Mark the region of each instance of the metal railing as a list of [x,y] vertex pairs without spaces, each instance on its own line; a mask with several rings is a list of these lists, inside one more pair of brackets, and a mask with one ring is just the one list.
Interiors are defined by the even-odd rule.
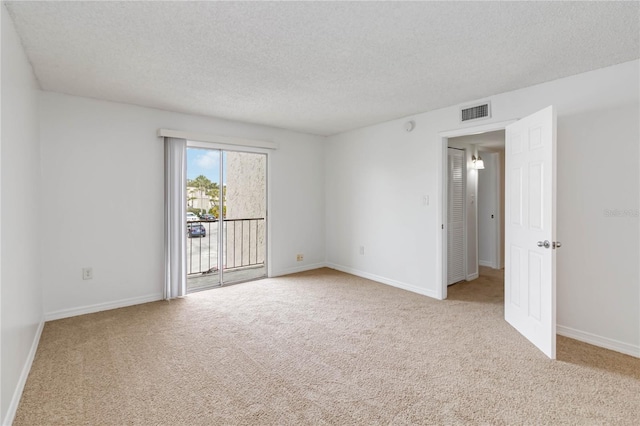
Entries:
[[264,265],[265,257],[265,218],[247,218],[243,219],[224,219],[221,227],[219,221],[206,221],[202,220],[189,222],[186,226],[201,225],[205,228],[206,236],[198,237],[195,232],[191,237],[187,229],[187,276],[193,276],[199,274],[208,274],[217,272],[219,268],[219,232],[222,227],[222,266],[224,271],[247,267]]

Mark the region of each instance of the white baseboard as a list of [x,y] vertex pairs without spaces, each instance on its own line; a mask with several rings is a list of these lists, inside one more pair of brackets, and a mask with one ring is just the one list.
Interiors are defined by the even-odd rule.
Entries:
[[616,340],[600,336],[561,325],[557,325],[556,330],[557,334],[562,336],[567,337],[590,344],[639,358],[640,358],[640,346],[637,346]]
[[489,267],[494,269],[498,269],[494,263],[489,261],[479,260],[478,262],[479,266]]
[[298,267],[290,268],[275,272],[271,274],[271,277],[275,277],[297,273],[327,267],[327,264],[323,262],[319,263],[311,264],[307,265],[303,265]]
[[331,263],[327,263],[326,266],[332,269],[347,273],[381,283],[430,297],[437,299],[438,297],[436,292],[431,290],[426,289],[387,278],[361,271],[348,267]]
[[81,315],[119,308],[162,300],[163,297],[161,293],[155,294],[140,297],[125,299],[97,304],[67,309],[51,312],[45,314],[45,320],[48,321],[71,317]]
[[478,278],[479,278],[479,273],[478,272],[471,274],[467,275],[466,280],[467,281],[472,281]]
[[5,417],[2,422],[2,425],[9,426],[13,423],[21,397],[30,371],[35,357],[45,322],[43,319],[39,324],[37,329],[29,352],[21,373]]

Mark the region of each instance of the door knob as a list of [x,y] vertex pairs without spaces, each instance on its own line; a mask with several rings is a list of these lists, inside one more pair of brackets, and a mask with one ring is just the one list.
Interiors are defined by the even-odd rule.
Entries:
[[543,241],[538,241],[537,244],[538,247],[542,247],[547,248],[551,247],[551,243],[547,240]]
[[559,248],[562,246],[562,243],[558,241],[559,242],[555,242],[554,241],[553,246],[554,249]]

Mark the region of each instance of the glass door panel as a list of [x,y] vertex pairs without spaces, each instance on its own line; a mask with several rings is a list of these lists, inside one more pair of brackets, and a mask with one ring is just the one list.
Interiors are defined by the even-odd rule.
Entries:
[[223,247],[224,257],[223,284],[232,283],[266,277],[266,155],[256,153],[225,151],[224,155],[225,173],[225,211]]
[[231,283],[266,277],[266,155],[262,154],[187,147],[187,224],[187,291],[197,291]]
[[221,151],[217,150],[187,147],[187,186],[186,190],[187,222],[187,238],[186,249],[187,271],[187,291],[201,290],[221,285],[219,251],[221,235],[219,231],[219,214],[221,169]]

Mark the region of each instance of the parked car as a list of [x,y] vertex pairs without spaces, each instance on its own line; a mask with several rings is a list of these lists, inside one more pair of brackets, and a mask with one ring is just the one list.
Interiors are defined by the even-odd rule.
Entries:
[[203,215],[202,215],[201,219],[207,221],[215,221],[218,219],[212,214],[205,214]]
[[187,226],[187,233],[189,238],[196,237],[206,237],[206,230],[204,226],[202,224],[198,223],[188,223]]
[[187,222],[191,222],[200,220],[200,218],[195,214],[191,212],[187,212],[186,214],[186,218]]

